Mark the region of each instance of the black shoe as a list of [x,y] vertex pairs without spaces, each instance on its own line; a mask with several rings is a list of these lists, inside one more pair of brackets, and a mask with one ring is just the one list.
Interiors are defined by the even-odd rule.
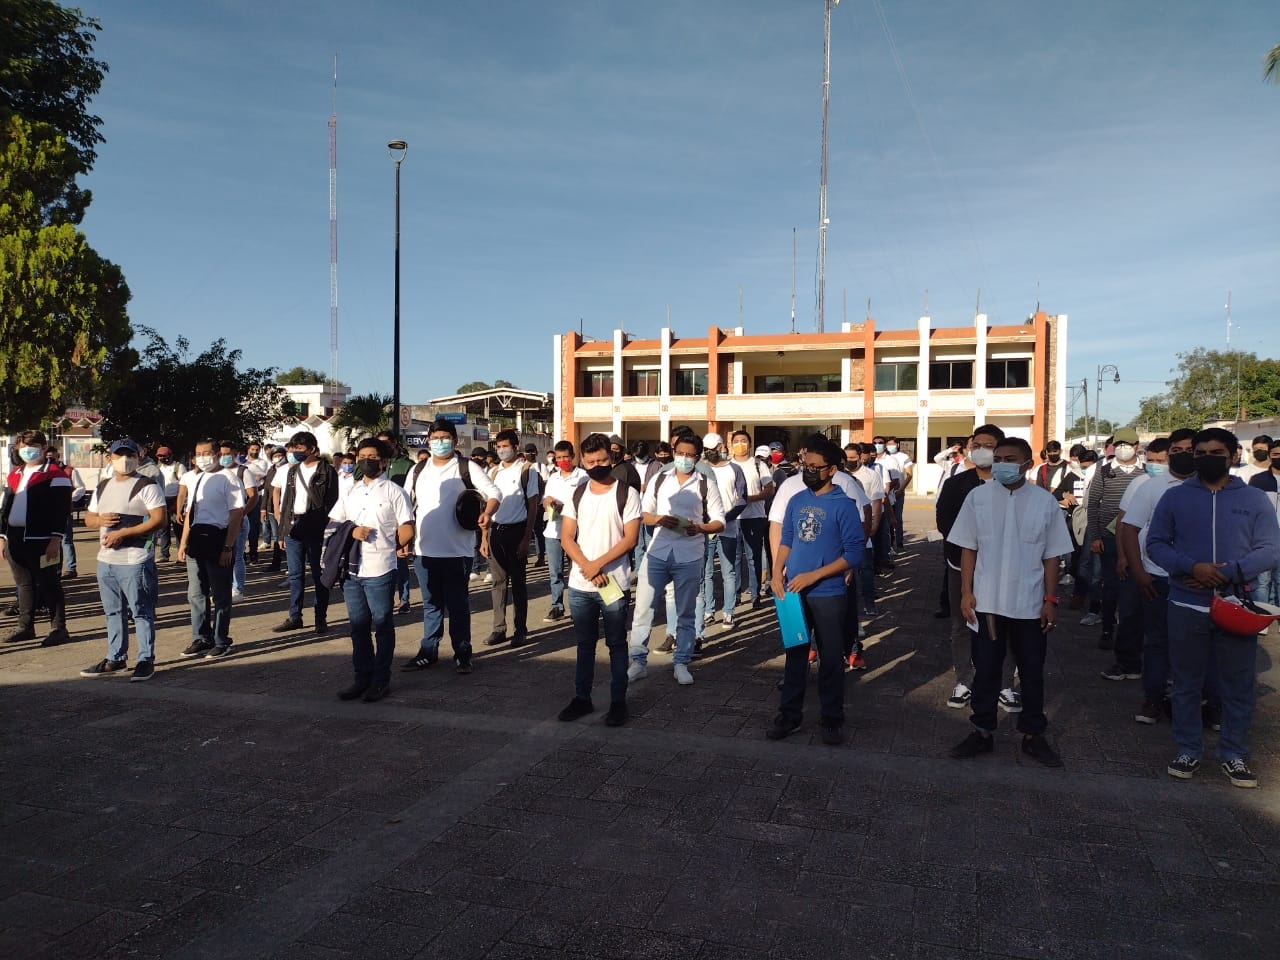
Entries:
[[369,682],[355,681],[348,687],[340,691],[337,695],[338,699],[342,701],[352,701],[360,698],[369,688]]
[[550,623],[555,623],[565,618],[565,613],[563,609],[555,607],[552,607],[547,615],[543,618],[543,622]]
[[154,674],[154,660],[140,660],[135,663],[135,668],[130,677],[130,682],[143,682],[149,680]]
[[66,642],[70,642],[72,638],[68,631],[64,628],[59,627],[52,630],[40,644],[41,647],[52,647]]
[[628,710],[625,702],[612,702],[608,710],[604,721],[606,726],[615,727],[621,726],[625,724],[628,718]]
[[676,648],[676,638],[673,636],[668,634],[658,648],[658,651],[664,653],[670,653]]
[[364,693],[362,700],[366,703],[374,703],[384,698],[391,692],[391,688],[389,684],[379,684],[375,683],[368,688]]
[[204,659],[222,659],[229,656],[231,644],[226,642],[225,644],[215,644],[205,655]]
[[803,722],[799,719],[792,720],[779,713],[767,729],[765,734],[767,739],[774,740],[780,740],[799,730]]
[[1114,640],[1112,635],[1108,633],[1101,634],[1097,643],[1097,648],[1101,650],[1110,650],[1114,649]]
[[18,616],[20,612],[20,607],[19,603],[15,601],[8,606],[5,611],[8,616]]
[[1134,716],[1134,720],[1139,723],[1147,725],[1153,725],[1158,723],[1164,711],[1162,702],[1158,700],[1145,699],[1140,709]]
[[287,618],[276,626],[272,628],[272,633],[285,633],[295,631],[303,628],[303,621],[299,618]]
[[592,701],[575,696],[566,707],[562,709],[558,715],[558,720],[567,722],[574,721],[595,711]]
[[406,600],[397,607],[395,612],[399,615],[407,614],[411,611],[411,606],[410,602]]
[[469,656],[465,658],[455,658],[456,672],[462,675],[470,675],[473,671],[473,666]]
[[964,740],[951,749],[949,756],[954,759],[972,759],[984,753],[991,753],[993,749],[993,737],[973,729]]
[[533,566],[536,568],[544,566],[546,564],[546,560],[545,556],[538,556]]
[[33,629],[23,630],[19,629],[11,632],[4,637],[4,643],[15,643],[31,641],[37,639]]
[[1221,769],[1233,786],[1249,789],[1256,788],[1258,784],[1258,779],[1242,758],[1229,761],[1225,761],[1220,764]]
[[1200,760],[1185,754],[1180,754],[1167,766],[1167,772],[1170,776],[1180,779],[1191,779],[1200,765]]
[[531,640],[527,633],[528,632],[520,631],[513,634],[510,641],[510,645],[513,647],[519,647],[529,644]]
[[495,631],[482,642],[486,646],[497,646],[507,642],[507,638],[504,632],[497,632]]
[[703,647],[704,643],[703,639],[699,638],[695,640],[694,649],[690,655],[692,660],[700,659],[703,657],[704,653]]
[[438,663],[438,652],[434,650],[428,651],[421,651],[414,657],[401,665],[400,669],[405,672],[421,670],[434,666]]
[[1023,753],[1045,766],[1055,768],[1063,766],[1059,756],[1048,743],[1042,735],[1032,735],[1023,737],[1021,748]]
[[824,744],[832,746],[836,746],[844,743],[844,736],[841,722],[830,720],[823,720],[821,723],[821,739]]
[[127,667],[126,660],[115,661],[108,659],[104,659],[90,667],[80,671],[80,676],[92,678],[111,676],[125,671]]
[[327,622],[327,619],[317,618],[315,622],[314,631],[315,635],[324,635],[328,633],[329,629]]
[[75,569],[70,571],[66,571],[61,574],[61,580],[70,580],[78,578],[78,573]]
[[215,646],[211,641],[204,639],[197,639],[181,651],[181,656],[186,657],[193,657],[202,656]]

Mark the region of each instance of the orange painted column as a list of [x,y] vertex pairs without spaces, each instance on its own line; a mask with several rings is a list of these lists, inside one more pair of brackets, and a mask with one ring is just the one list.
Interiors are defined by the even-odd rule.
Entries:
[[875,384],[875,321],[868,316],[863,330],[864,365],[863,389],[864,397],[863,435],[862,442],[870,442],[875,434],[875,406],[874,402]]
[[707,418],[709,430],[716,430],[718,422],[717,411],[717,400],[720,389],[719,361],[718,350],[721,338],[721,330],[715,326],[708,328],[707,343],[708,380],[707,395]]
[[1033,454],[1043,449],[1047,440],[1046,433],[1048,400],[1047,381],[1048,350],[1047,333],[1047,315],[1042,311],[1037,311],[1033,318],[1034,341],[1033,356],[1033,374],[1034,396],[1031,425],[1031,443]]

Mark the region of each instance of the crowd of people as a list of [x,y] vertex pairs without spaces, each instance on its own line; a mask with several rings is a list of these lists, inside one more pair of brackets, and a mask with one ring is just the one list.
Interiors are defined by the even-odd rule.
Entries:
[[[576,642],[574,693],[559,719],[574,721],[592,712],[596,646],[603,637],[610,662],[608,725],[626,723],[628,687],[648,678],[651,653],[670,655],[672,681],[688,687],[712,626],[731,631],[739,607],[797,601],[805,629],[787,644],[777,714],[764,733],[774,741],[801,729],[807,678],[815,672],[822,743],[843,742],[844,672],[865,670],[865,623],[876,616],[877,583],[904,547],[903,508],[916,466],[893,436],[841,447],[819,433],[789,453],[781,442],[756,447],[746,430],[700,435],[683,426],[658,443],[592,433],[579,446],[563,439],[544,455],[509,428],[467,457],[458,452],[455,426],[435,420],[415,461],[385,432],[331,458],[321,454],[315,435],[300,430],[282,447],[208,438],[195,444],[187,464],[169,448],[121,438],[108,445],[108,465],[86,485],[81,471],[63,466],[39,430],[17,436],[0,512],[0,545],[17,585],[16,625],[4,642],[35,641],[37,610],[49,618],[43,646],[69,641],[62,581],[76,576],[71,504],[86,497],[85,526],[99,534],[97,580],[107,627],[107,655],[80,673],[145,681],[155,673],[155,610],[162,562],[186,565],[191,637],[181,656],[217,660],[233,653],[232,616],[252,563],[287,573],[290,606],[275,632],[327,632],[333,591],[340,591],[352,644],[353,680],[337,696],[374,703],[390,693],[397,615],[409,613],[411,580],[421,592],[422,637],[400,671],[427,670],[439,664],[447,621],[453,666],[461,675],[473,672],[470,587],[478,579],[490,588],[493,620],[483,645],[519,647],[530,642],[528,567],[547,566],[551,624],[569,618]],[[987,424],[935,458],[942,471],[935,509],[944,573],[937,617],[947,619],[954,684],[946,705],[971,711],[973,731],[951,751],[958,760],[990,752],[1000,711],[1015,715],[1025,755],[1050,767],[1062,763],[1046,735],[1044,666],[1063,587],[1115,659],[1104,678],[1142,681],[1141,724],[1171,718],[1176,751],[1168,774],[1190,778],[1201,763],[1203,727],[1219,730],[1218,759],[1232,784],[1255,786],[1246,758],[1256,675],[1256,637],[1280,597],[1279,441],[1255,437],[1248,462],[1236,465],[1240,444],[1227,430],[1179,430],[1141,446],[1133,431],[1117,431],[1102,458],[1092,449],[1048,443],[1037,461],[1026,441]],[[1222,601],[1254,617],[1248,637],[1218,609]],[[133,670],[127,669],[130,627],[137,635]],[[653,644],[654,621],[661,614],[666,628]]]

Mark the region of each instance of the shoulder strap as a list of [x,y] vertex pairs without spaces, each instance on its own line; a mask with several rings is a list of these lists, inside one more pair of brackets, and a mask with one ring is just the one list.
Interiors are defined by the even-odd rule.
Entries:
[[[470,472],[470,461],[459,453],[454,455],[456,456],[459,464],[459,475],[467,490],[474,490],[474,484]],[[416,469],[420,469],[427,462],[424,460]],[[415,479],[417,475],[415,472]]]
[[[615,478],[614,486],[618,512],[620,518],[625,518],[627,500],[631,486]],[[572,498],[576,513],[580,509],[580,505],[590,481],[588,481],[578,485],[573,491]]]
[[139,476],[136,480],[131,490],[129,500],[132,500],[140,495],[143,490],[153,482],[151,478],[143,476]]
[[99,508],[101,505],[102,496],[107,486],[110,482],[110,478],[100,481],[96,490],[96,497],[99,502]]
[[577,485],[574,489],[572,495],[572,501],[575,508],[575,512],[579,510],[581,502],[589,482],[583,483]]
[[532,465],[526,460],[522,466],[522,486],[526,500],[530,497],[529,486],[531,470]]
[[186,516],[188,521],[193,521],[195,513],[195,508],[199,487],[206,475],[202,470],[194,486],[191,496],[186,506]]

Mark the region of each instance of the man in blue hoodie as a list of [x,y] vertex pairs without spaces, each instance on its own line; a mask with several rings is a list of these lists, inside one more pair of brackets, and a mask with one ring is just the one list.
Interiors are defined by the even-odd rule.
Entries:
[[1178,753],[1166,770],[1173,777],[1190,780],[1199,766],[1202,753],[1201,693],[1210,656],[1217,658],[1222,700],[1222,726],[1217,754],[1222,770],[1235,787],[1256,788],[1258,780],[1246,763],[1248,733],[1253,715],[1256,678],[1257,637],[1223,632],[1210,618],[1210,604],[1215,591],[1239,581],[1254,589],[1259,574],[1280,564],[1280,530],[1274,509],[1263,493],[1228,473],[1240,445],[1233,434],[1218,427],[1196,433],[1193,449],[1195,476],[1166,491],[1156,506],[1148,530],[1147,551],[1152,561],[1169,572],[1168,622],[1173,734]]

